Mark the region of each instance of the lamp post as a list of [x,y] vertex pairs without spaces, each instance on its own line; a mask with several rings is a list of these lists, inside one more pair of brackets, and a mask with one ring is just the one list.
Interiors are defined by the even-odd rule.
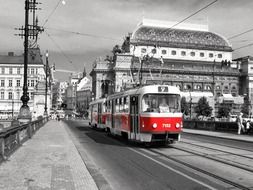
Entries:
[[47,116],[48,115],[47,110],[47,100],[48,86],[47,80],[48,78],[48,60],[49,54],[47,50],[46,54],[46,58],[45,73],[45,103],[44,112],[44,116]]
[[28,105],[29,99],[28,93],[27,78],[28,57],[28,49],[29,27],[29,0],[26,0],[25,3],[25,19],[24,38],[24,73],[23,94],[21,98],[22,104],[19,114],[18,119],[22,122],[28,122],[31,120],[31,116],[30,109]]

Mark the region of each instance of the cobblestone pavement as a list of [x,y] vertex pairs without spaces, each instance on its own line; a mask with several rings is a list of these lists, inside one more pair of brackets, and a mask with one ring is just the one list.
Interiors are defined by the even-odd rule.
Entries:
[[97,187],[80,156],[76,148],[69,137],[63,125],[60,125],[60,122],[54,121],[50,121],[35,134],[31,139],[26,142],[6,161],[0,165],[0,189],[3,190],[86,190],[84,189],[90,190],[97,189]]

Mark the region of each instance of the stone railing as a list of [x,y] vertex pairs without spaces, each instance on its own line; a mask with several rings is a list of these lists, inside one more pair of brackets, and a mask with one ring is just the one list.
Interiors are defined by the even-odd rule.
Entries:
[[[191,120],[184,120],[184,124],[183,127],[187,129],[207,130],[210,131],[226,132],[233,133],[237,133],[238,129],[237,123],[236,122],[220,121],[209,121]],[[253,132],[251,129],[250,134],[252,134]]]
[[16,120],[13,121],[11,127],[5,128],[4,129],[0,131],[0,162],[7,159],[11,154],[27,140],[33,136],[36,132],[38,130],[48,121],[48,118],[39,117],[38,120],[32,121],[29,123],[25,124],[21,124]]

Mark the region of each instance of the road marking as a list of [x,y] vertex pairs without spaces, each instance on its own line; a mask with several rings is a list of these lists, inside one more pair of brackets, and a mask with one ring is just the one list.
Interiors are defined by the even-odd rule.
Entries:
[[197,183],[208,188],[209,189],[213,190],[217,190],[217,189],[202,182],[187,175],[177,170],[176,170],[173,168],[161,162],[156,160],[151,157],[132,148],[127,148],[129,149],[136,153],[138,153],[138,154],[143,156],[149,159],[162,166],[176,173]]

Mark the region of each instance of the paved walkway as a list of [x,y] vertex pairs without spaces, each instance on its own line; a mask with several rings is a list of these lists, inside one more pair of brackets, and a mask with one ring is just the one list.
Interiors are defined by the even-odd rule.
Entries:
[[36,133],[33,138],[24,143],[8,160],[0,165],[0,189],[3,190],[86,190],[96,190],[97,187],[93,179],[87,169],[75,146],[69,136],[61,122],[54,121],[50,121]]
[[242,135],[228,133],[222,132],[209,131],[193,129],[188,129],[184,128],[183,131],[184,133],[188,133],[200,135],[216,137],[221,138],[236,140],[249,142],[253,142],[253,136],[251,135],[252,136],[246,135],[244,135],[240,134]]

